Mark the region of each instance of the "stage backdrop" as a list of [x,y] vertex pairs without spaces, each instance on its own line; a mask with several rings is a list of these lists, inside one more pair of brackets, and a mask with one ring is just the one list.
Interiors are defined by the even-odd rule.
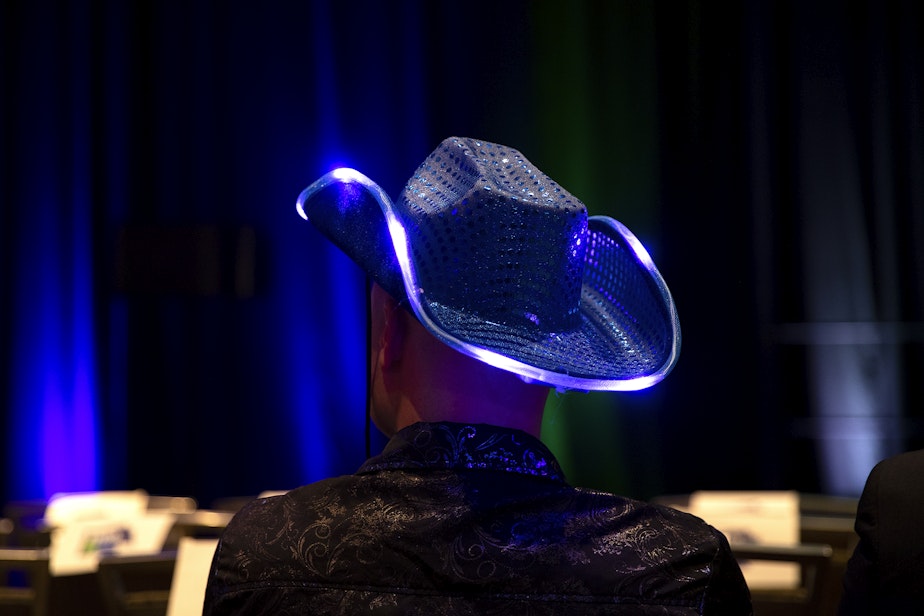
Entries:
[[704,488],[781,488],[855,495],[872,463],[888,453],[921,445],[924,243],[924,113],[922,109],[922,8],[917,2],[533,2],[131,2],[5,2],[0,10],[0,440],[3,453],[0,500],[44,498],[57,491],[126,488],[195,496],[205,506],[216,498],[284,488],[356,469],[364,457],[364,280],[351,264],[296,215],[294,202],[302,188],[335,165],[353,165],[395,195],[422,159],[447,135],[472,136],[513,146],[587,204],[591,213],[612,215],[632,228],[649,249],[675,295],[685,337],[680,362],[664,384],[635,394],[568,394],[551,398],[543,434],[574,482],[639,497]]

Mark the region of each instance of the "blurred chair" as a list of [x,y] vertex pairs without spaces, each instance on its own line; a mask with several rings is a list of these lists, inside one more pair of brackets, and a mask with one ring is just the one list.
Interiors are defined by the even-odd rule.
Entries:
[[0,548],[0,612],[5,616],[21,615],[44,616],[48,615],[50,577],[49,570],[49,558],[47,548]]
[[[108,616],[162,616],[166,615],[177,562],[177,547],[186,537],[201,536],[217,536],[234,514],[199,510],[196,500],[189,497],[167,496],[150,496],[144,493],[143,497],[145,501],[144,514],[148,516],[168,514],[171,526],[158,552],[140,553],[103,554],[99,559],[96,574],[102,599]],[[115,496],[120,499],[127,499],[118,506],[123,513],[138,514],[138,509],[130,504],[133,497],[130,492]],[[201,613],[201,600],[198,608]]]
[[191,497],[162,495],[149,495],[147,501],[147,511],[163,511],[180,514],[196,511],[198,507],[197,501]]
[[182,537],[176,551],[167,551],[154,555],[122,556],[105,556],[100,561],[97,575],[101,592],[108,616],[181,616],[201,614],[206,584],[213,554],[218,542],[218,538],[202,538]]
[[847,563],[859,539],[854,529],[854,523],[858,502],[857,498],[812,494],[802,494],[800,503],[801,541],[805,543],[827,544],[832,547],[833,553],[824,588],[824,596],[819,614],[835,614],[843,591],[843,579]]
[[71,576],[97,573],[99,559],[107,555],[126,556],[156,554],[162,551],[177,514],[166,508],[149,509],[150,497],[145,490],[103,491],[58,494],[50,498],[43,521],[51,529],[50,564],[52,576]]
[[247,504],[257,498],[257,495],[247,495],[243,496],[231,496],[218,498],[211,502],[211,510],[235,513],[237,512]]
[[97,574],[101,596],[109,616],[165,616],[176,562],[176,551],[166,551],[157,554],[122,556],[104,556],[99,560]]
[[[176,545],[183,536],[217,536],[233,514],[198,510],[195,498],[174,496],[152,496],[141,490],[75,493],[56,495],[49,501],[23,501],[6,503],[0,524],[0,616],[94,614],[152,616],[166,614],[176,557]],[[86,530],[96,530],[96,521],[131,522],[132,536],[139,529],[137,518],[160,518],[170,525],[164,535],[173,539],[150,545],[142,554],[135,543],[118,546],[114,553],[102,550],[86,570],[57,571],[62,576],[56,576],[51,551],[61,547],[60,541],[52,542],[52,538],[64,539],[62,532],[69,525],[81,526]]]
[[215,511],[223,511],[235,513],[254,500],[282,495],[288,492],[288,490],[266,490],[254,495],[233,496],[217,498],[211,504],[211,509]]
[[754,544],[732,544],[731,548],[739,564],[757,561],[767,561],[799,564],[801,572],[801,582],[797,587],[773,589],[769,588],[751,589],[754,616],[815,616],[832,612],[825,611],[825,606],[828,595],[827,585],[832,581],[829,572],[834,551],[829,545],[811,544],[802,544],[791,546],[777,546]]
[[12,547],[26,547],[39,548],[48,547],[50,540],[50,532],[44,525],[43,520],[47,502],[43,500],[25,500],[7,502],[3,509],[3,516],[13,525],[6,537],[6,545]]
[[[834,614],[839,603],[842,592],[842,581],[847,561],[852,553],[858,539],[853,527],[857,504],[857,498],[834,496],[821,494],[799,493],[799,546],[831,547],[832,553],[830,559],[820,570],[819,574],[825,577],[815,588],[819,595],[820,606],[816,614]],[[690,495],[663,495],[651,500],[656,503],[687,511]]]
[[233,517],[234,512],[224,511],[199,510],[176,515],[174,523],[165,543],[165,549],[176,549],[180,542],[185,538],[210,539],[217,539]]
[[8,547],[10,544],[10,538],[14,531],[14,522],[8,518],[0,518],[0,548]]

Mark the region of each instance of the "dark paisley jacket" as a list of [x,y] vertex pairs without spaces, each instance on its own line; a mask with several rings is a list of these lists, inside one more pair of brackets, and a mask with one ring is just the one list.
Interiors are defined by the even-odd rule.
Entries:
[[215,556],[207,587],[204,613],[209,616],[224,614],[660,614],[751,614],[749,592],[724,537],[697,517],[613,495],[569,486],[552,454],[539,441],[522,432],[483,425],[420,422],[398,433],[379,456],[371,458],[353,475],[324,480],[276,497],[256,500],[238,513],[224,533]]

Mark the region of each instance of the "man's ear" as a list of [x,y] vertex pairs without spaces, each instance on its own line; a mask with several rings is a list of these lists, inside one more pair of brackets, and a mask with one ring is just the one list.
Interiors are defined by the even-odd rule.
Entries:
[[396,363],[400,362],[403,356],[408,328],[407,320],[408,316],[406,312],[395,303],[393,309],[385,315],[385,322],[383,330],[382,360],[384,368],[392,367]]
[[380,321],[378,347],[379,359],[382,368],[389,368],[401,360],[404,350],[404,346],[408,328],[407,318],[410,316],[403,310],[395,299],[382,289],[376,285],[373,291],[373,310],[378,312],[377,316]]

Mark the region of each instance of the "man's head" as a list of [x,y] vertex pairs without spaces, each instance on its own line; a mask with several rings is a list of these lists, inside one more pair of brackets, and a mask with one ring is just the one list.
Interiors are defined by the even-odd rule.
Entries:
[[417,323],[435,339],[470,358],[533,382],[563,389],[631,390],[647,387],[662,379],[673,367],[679,351],[679,325],[671,295],[643,246],[623,225],[608,217],[589,217],[583,204],[536,168],[515,149],[471,139],[452,138],[444,141],[420,166],[394,203],[377,184],[355,171],[342,169],[329,173],[303,191],[297,203],[300,213],[352,257],[389,295],[409,309]]
[[370,312],[370,413],[373,421],[382,433],[388,436],[417,421],[448,421],[490,424],[520,429],[538,436],[545,402],[549,389],[543,385],[526,383],[516,375],[499,369],[459,352],[440,341],[378,284],[374,284],[371,290]]

